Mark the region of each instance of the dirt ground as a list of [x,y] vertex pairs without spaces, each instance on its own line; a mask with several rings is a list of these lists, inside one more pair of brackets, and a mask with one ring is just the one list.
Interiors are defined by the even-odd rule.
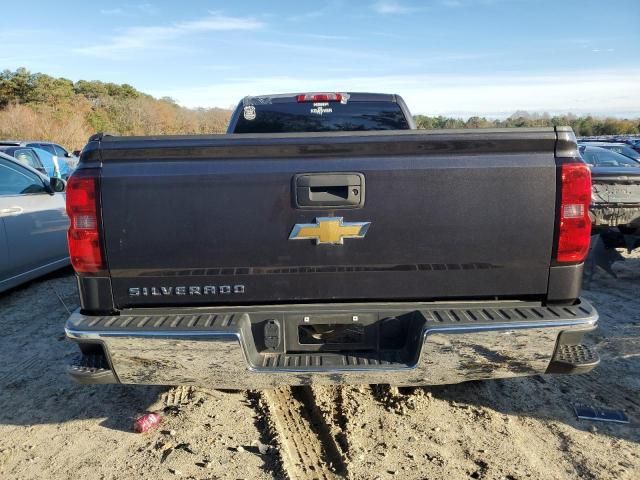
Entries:
[[[66,270],[0,296],[0,479],[158,479],[162,478],[225,479],[300,478],[405,479],[640,479],[640,251],[613,266],[617,279],[598,271],[583,293],[600,310],[600,329],[589,337],[603,359],[596,371],[582,376],[550,376],[470,383],[444,387],[398,389],[382,386],[293,388],[266,392],[228,392],[188,387],[82,386],[72,383],[65,374],[65,364],[75,353],[75,347],[64,339],[63,326],[69,311],[77,307],[79,301],[72,272]],[[579,403],[625,410],[632,423],[626,425],[578,421],[571,406]],[[147,410],[162,411],[162,427],[143,435],[132,433],[132,418]]]

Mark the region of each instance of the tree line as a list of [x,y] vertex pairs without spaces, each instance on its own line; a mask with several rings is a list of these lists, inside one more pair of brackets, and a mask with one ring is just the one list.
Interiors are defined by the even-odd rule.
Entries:
[[518,111],[506,119],[491,119],[475,116],[468,119],[455,118],[440,116],[434,117],[419,115],[414,117],[417,127],[425,129],[458,128],[488,128],[571,126],[577,136],[619,135],[626,134],[640,134],[640,119],[601,118],[590,116],[577,116],[569,113],[565,115],[534,114],[524,111]]
[[[5,70],[0,73],[0,138],[23,139],[40,139],[58,142],[72,149],[80,149],[91,134],[101,131],[122,135],[193,134],[220,133],[225,131],[231,112],[225,109],[213,108],[190,109],[179,106],[172,98],[155,98],[127,84],[80,80],[75,82],[65,78],[57,78],[41,73],[32,73],[23,67],[14,71]],[[482,117],[473,117],[466,119],[439,116],[433,117],[421,115],[414,116],[418,128],[432,129],[449,128],[532,127],[570,125],[579,136],[627,134],[640,134],[640,119],[597,118],[590,116],[536,114],[517,112],[503,120],[493,120]],[[229,99],[233,102],[239,99]]]
[[179,106],[172,98],[157,99],[136,89],[132,85],[82,80],[75,82],[65,78],[57,78],[41,73],[32,73],[22,67],[14,71],[5,70],[0,73],[0,138],[11,139],[38,139],[58,142],[72,149],[81,149],[91,134],[100,131],[121,135],[197,134],[224,132],[230,116],[230,110],[216,108],[206,109],[190,109]]

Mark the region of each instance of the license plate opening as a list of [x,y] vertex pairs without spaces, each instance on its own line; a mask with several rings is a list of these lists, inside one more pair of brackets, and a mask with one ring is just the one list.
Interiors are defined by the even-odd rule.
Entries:
[[359,324],[310,324],[308,325],[298,325],[298,340],[301,345],[317,345],[338,346],[342,345],[347,346],[361,345],[365,343],[365,330],[363,325]]

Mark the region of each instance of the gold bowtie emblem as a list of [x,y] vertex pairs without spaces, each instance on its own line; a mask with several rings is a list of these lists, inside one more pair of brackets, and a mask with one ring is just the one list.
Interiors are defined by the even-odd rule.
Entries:
[[316,223],[304,224],[295,224],[289,237],[289,240],[316,239],[316,245],[323,244],[328,244],[339,245],[343,244],[344,238],[363,238],[367,232],[371,222],[344,222],[342,217],[319,217],[315,219]]

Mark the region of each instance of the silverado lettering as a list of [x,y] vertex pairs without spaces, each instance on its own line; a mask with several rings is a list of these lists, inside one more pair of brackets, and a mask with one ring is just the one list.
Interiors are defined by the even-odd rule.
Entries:
[[217,286],[208,285],[201,286],[151,287],[129,287],[128,292],[129,296],[158,296],[181,295],[201,295],[232,294],[241,294],[245,293],[245,289],[244,285],[225,285]]

